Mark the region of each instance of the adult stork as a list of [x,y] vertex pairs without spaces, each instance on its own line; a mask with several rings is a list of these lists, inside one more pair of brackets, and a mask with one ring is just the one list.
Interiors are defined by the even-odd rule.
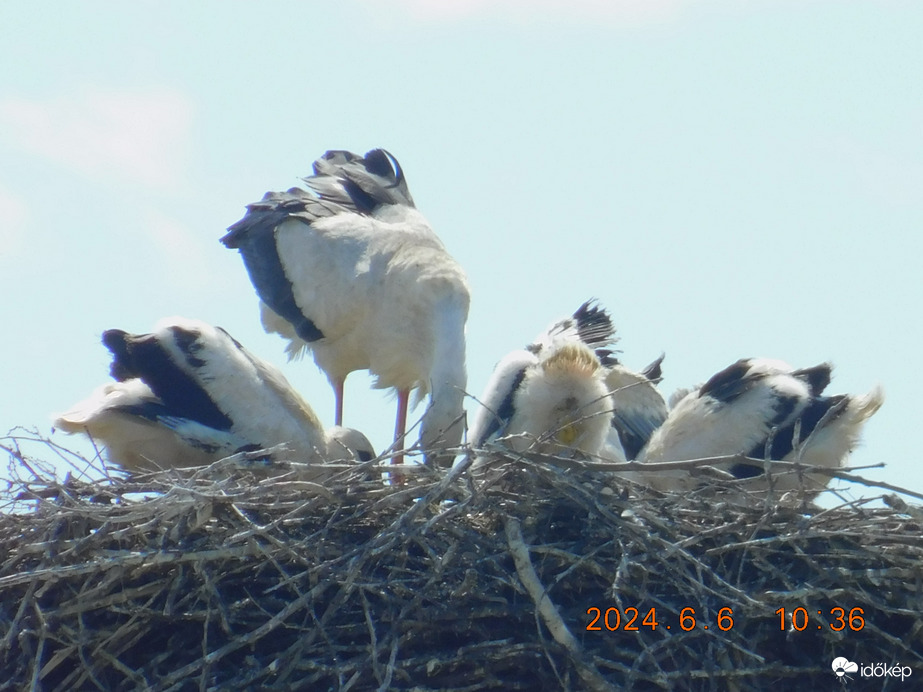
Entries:
[[266,449],[284,443],[290,459],[316,467],[307,475],[320,477],[324,473],[316,466],[327,461],[352,459],[366,461],[375,457],[370,443],[360,431],[342,428],[324,429],[309,405],[296,393],[278,370],[248,352],[224,330],[201,321],[182,318],[171,318],[160,321],[152,334],[133,335],[117,329],[104,332],[102,341],[113,354],[111,374],[118,381],[99,388],[87,399],[56,418],[55,425],[68,433],[86,432],[105,445],[110,461],[130,471],[205,465],[239,451]]
[[594,350],[609,344],[614,331],[608,313],[588,300],[570,317],[554,323],[531,344],[522,349],[511,352],[498,363],[487,385],[469,435],[472,445],[479,450],[491,439],[502,438],[511,449],[518,451],[528,450],[552,454],[580,454],[591,458],[599,452],[610,428],[612,404],[604,378],[605,372]]
[[397,389],[399,399],[394,442],[403,448],[410,391],[417,390],[415,405],[429,392],[430,402],[421,422],[420,443],[431,461],[440,457],[432,451],[454,447],[460,442],[463,428],[463,398],[467,380],[465,365],[465,327],[469,305],[469,290],[464,271],[452,257],[413,203],[402,168],[393,156],[381,148],[361,156],[345,151],[329,151],[313,164],[314,175],[304,179],[308,189],[267,193],[261,201],[248,206],[247,214],[220,240],[229,248],[238,249],[260,300],[264,329],[285,336],[290,358],[310,348],[318,367],[325,372],[336,394],[336,424],[343,424],[344,379],[354,370],[367,369],[376,376],[375,387]]
[[[858,396],[822,396],[831,379],[832,368],[828,363],[797,370],[782,361],[760,358],[739,360],[678,400],[661,427],[654,433],[638,460],[645,462],[678,461],[714,457],[740,455],[757,460],[793,461],[830,468],[839,468],[848,454],[858,443],[863,425],[883,404],[883,391],[877,387],[867,394]],[[764,464],[744,461],[717,466],[735,478],[760,478],[752,487],[766,487]],[[685,489],[695,485],[690,476],[681,472],[650,475],[651,484],[662,489]],[[774,479],[776,490],[794,489],[802,484],[796,473]],[[808,474],[807,490],[816,491],[826,486],[827,476]]]

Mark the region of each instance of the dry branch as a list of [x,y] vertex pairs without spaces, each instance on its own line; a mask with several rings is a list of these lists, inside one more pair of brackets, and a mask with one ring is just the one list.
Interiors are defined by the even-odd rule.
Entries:
[[[774,686],[822,687],[836,682],[829,664],[838,655],[855,661],[902,663],[923,676],[923,534],[920,508],[888,495],[888,507],[873,509],[857,502],[824,511],[811,505],[734,504],[712,489],[667,497],[617,480],[607,471],[559,465],[549,458],[502,459],[485,478],[472,480],[461,468],[445,474],[424,469],[401,476],[401,485],[385,486],[375,465],[353,466],[320,488],[238,465],[129,478],[85,470],[56,480],[49,464],[27,453],[21,437],[1,441],[10,458],[0,517],[0,690],[347,689],[351,690],[618,689],[762,690]],[[835,631],[837,608],[863,608],[864,627]],[[804,631],[780,624],[779,607],[789,614],[801,606],[809,617]],[[48,452],[78,463],[65,449]]]

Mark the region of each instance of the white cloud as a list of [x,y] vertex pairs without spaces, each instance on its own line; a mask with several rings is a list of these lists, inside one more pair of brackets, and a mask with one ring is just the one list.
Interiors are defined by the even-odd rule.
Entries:
[[690,6],[689,0],[505,0],[501,3],[494,0],[399,0],[399,4],[416,19],[443,22],[462,20],[470,17],[497,16],[517,21],[526,21],[538,18],[549,18],[596,19],[629,22],[657,20],[673,16],[685,6]]
[[0,187],[0,261],[16,256],[25,247],[26,224],[28,216],[27,206],[23,201],[8,191]]
[[0,101],[0,136],[9,140],[10,144],[68,167],[90,177],[133,181],[164,188],[174,187],[182,176],[189,147],[192,105],[184,95],[168,90],[129,92],[95,89],[85,89],[77,93],[43,101],[7,97]]
[[673,23],[689,15],[730,14],[736,15],[762,11],[767,7],[802,7],[796,0],[688,0],[399,0],[386,4],[376,0],[365,0],[365,7],[381,16],[391,16],[397,7],[416,21],[436,23],[462,22],[468,19],[481,20],[501,20],[518,24],[527,24],[532,22],[577,23],[601,23],[605,25],[636,25]]

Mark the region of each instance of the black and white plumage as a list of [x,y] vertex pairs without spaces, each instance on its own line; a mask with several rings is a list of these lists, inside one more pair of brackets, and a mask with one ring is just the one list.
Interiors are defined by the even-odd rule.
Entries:
[[[667,420],[650,441],[644,453],[644,460],[655,461],[691,459],[729,454],[745,454],[766,440],[772,429],[782,427],[799,416],[812,397],[812,379],[823,385],[824,377],[829,381],[830,367],[824,365],[805,371],[797,371],[782,362],[765,359],[742,359],[713,376],[695,392],[683,398],[671,412]],[[823,388],[816,387],[818,394]]]
[[461,441],[465,373],[465,327],[469,305],[469,291],[464,271],[450,255],[413,202],[403,172],[395,158],[380,148],[361,156],[345,151],[329,151],[314,163],[314,175],[304,179],[308,188],[266,193],[262,201],[249,205],[247,214],[220,240],[229,248],[238,248],[260,300],[264,327],[287,338],[290,358],[310,348],[318,366],[325,372],[336,394],[336,423],[343,423],[343,384],[350,371],[368,369],[377,377],[375,386],[399,391],[395,441],[404,437],[410,390],[418,390],[418,399],[430,394],[430,402],[421,422],[420,443],[425,450],[455,446]]
[[595,299],[590,299],[582,304],[573,314],[554,322],[535,338],[533,342],[524,348],[535,355],[540,355],[542,351],[565,342],[579,341],[599,354],[600,352],[611,353],[607,348],[615,341],[615,330],[610,316],[606,310],[597,303]]
[[597,349],[597,354],[606,370],[605,381],[613,402],[612,426],[603,456],[607,460],[621,462],[635,460],[652,435],[667,418],[667,406],[657,386],[662,377],[661,366],[665,355],[659,357],[640,372],[636,372],[623,365],[609,349]]
[[109,330],[103,333],[103,342],[113,355],[111,374],[117,381],[100,387],[87,399],[55,419],[55,426],[67,432],[87,432],[106,447],[110,461],[130,471],[205,465],[240,451],[259,450],[285,444],[289,460],[316,466],[326,461],[354,459],[362,462],[375,457],[370,442],[359,431],[342,428],[324,429],[308,404],[293,389],[278,370],[248,352],[224,330],[200,321],[182,318],[171,318],[160,321],[152,334],[132,335],[120,330]]
[[526,348],[509,353],[496,367],[487,385],[469,435],[470,442],[476,448],[481,448],[492,439],[504,438],[505,444],[517,451],[529,450],[551,454],[571,454],[578,452],[588,457],[597,456],[610,428],[611,404],[604,378],[605,372],[594,350],[609,344],[613,333],[611,320],[605,311],[587,301],[570,317],[553,324]]
[[[680,398],[661,427],[654,433],[638,460],[645,462],[678,461],[723,456],[740,455],[759,460],[793,461],[830,468],[839,468],[848,454],[858,443],[863,424],[883,405],[883,393],[879,387],[861,396],[822,396],[830,381],[832,368],[827,363],[804,369],[795,369],[783,362],[764,358],[741,359],[716,374],[700,387]],[[651,474],[652,484],[663,489],[683,489],[695,485],[687,473],[671,472],[667,474]],[[735,478],[764,477],[764,465],[757,463],[744,462],[718,466]],[[774,486],[781,491],[798,488],[802,481],[795,473],[777,478]],[[810,490],[820,490],[826,485],[827,477],[815,474],[806,486]],[[760,479],[753,487],[766,485],[764,479]]]

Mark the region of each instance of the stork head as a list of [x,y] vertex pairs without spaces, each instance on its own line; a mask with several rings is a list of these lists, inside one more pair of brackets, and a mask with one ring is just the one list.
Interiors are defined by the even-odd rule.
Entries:
[[350,461],[365,462],[370,461],[377,456],[371,443],[365,435],[356,429],[339,426],[335,426],[328,431],[328,448],[327,461]]

